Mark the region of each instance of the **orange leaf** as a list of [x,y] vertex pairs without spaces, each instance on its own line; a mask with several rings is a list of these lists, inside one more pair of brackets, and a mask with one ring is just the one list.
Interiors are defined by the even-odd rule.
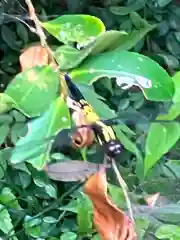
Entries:
[[133,225],[128,216],[124,214],[124,212],[117,208],[117,207],[108,196],[107,193],[107,183],[105,169],[101,169],[98,173],[95,174],[91,177],[89,179],[85,185],[85,189],[84,190],[91,200],[93,204],[94,212],[94,224],[96,228],[103,240],[136,240],[137,238]]
[[35,66],[40,66],[47,65],[48,63],[48,54],[47,50],[40,45],[36,45],[25,49],[22,54],[21,54],[19,59],[21,67],[21,71],[24,71],[26,69],[31,68]]

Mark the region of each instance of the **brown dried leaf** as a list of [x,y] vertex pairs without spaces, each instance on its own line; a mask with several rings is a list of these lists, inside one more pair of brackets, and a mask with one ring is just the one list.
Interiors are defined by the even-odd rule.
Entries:
[[20,56],[19,60],[20,62],[21,67],[21,71],[25,71],[23,70],[28,69],[36,66],[40,66],[47,65],[48,63],[48,54],[47,50],[40,45],[37,45],[33,46],[26,48]]
[[128,216],[125,215],[124,212],[117,208],[117,207],[108,196],[107,193],[107,183],[105,169],[103,168],[97,173],[91,177],[89,179],[85,185],[84,190],[85,192],[89,197],[92,201],[94,209],[94,224],[96,228],[103,240],[136,240],[137,238],[133,225]]
[[156,203],[159,197],[160,197],[160,193],[155,193],[157,194],[148,195],[150,196],[145,197],[145,200],[150,207],[153,207]]
[[[47,173],[50,178],[54,180],[61,181],[66,181],[64,182],[73,181],[84,181],[86,178],[95,173],[102,167],[105,166],[103,164],[99,164],[81,161],[82,160],[66,160],[68,161],[60,162],[56,163],[47,165],[44,169]],[[109,165],[107,165],[104,167],[111,167],[110,163]]]

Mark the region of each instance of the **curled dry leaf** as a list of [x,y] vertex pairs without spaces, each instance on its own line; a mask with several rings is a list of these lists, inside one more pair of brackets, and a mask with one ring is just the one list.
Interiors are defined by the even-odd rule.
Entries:
[[[93,130],[89,127],[81,127],[83,128],[78,128],[76,132],[72,135],[72,146],[75,148],[82,148],[86,146],[88,146],[92,144],[94,140],[94,134]],[[79,126],[86,125],[87,123],[83,113],[81,112],[75,112],[72,114],[72,118],[74,122],[77,127]]]
[[54,180],[67,182],[70,181],[82,181],[86,180],[89,176],[97,172],[101,168],[104,166],[105,167],[111,167],[110,163],[106,165],[93,163],[87,162],[85,162],[81,160],[65,160],[67,161],[46,165],[44,169],[49,177]]
[[94,218],[94,224],[98,232],[103,240],[136,240],[137,236],[134,230],[133,224],[132,223],[128,216],[124,214],[124,212],[117,208],[117,207],[107,195],[107,183],[105,170],[103,167],[100,171],[88,179],[87,183],[85,185],[84,190],[91,200],[93,204],[94,212],[93,210]]
[[47,65],[48,63],[48,59],[49,59],[47,50],[40,45],[36,45],[34,46],[33,46],[26,48],[20,56],[19,60],[20,62],[21,67],[21,71],[25,71],[23,70],[28,69],[36,66],[40,66]]
[[155,193],[157,194],[148,195],[150,196],[145,197],[145,200],[150,207],[153,207],[156,203],[159,197],[160,197],[160,193]]

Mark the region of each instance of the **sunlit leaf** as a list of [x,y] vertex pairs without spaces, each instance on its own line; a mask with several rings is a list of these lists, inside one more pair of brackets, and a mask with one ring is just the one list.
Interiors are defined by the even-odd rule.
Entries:
[[13,98],[12,98],[5,93],[0,93],[0,113],[4,113],[10,110],[15,107],[16,107],[16,103],[14,102]]
[[78,206],[77,207],[77,214],[78,230],[79,234],[86,234],[92,231],[92,204],[90,200],[89,200],[87,196],[82,193],[78,199],[77,202]]
[[11,207],[9,208],[14,208],[20,210],[21,208],[17,200],[16,199],[15,195],[12,192],[12,190],[6,187],[4,188],[3,188],[0,194],[0,202],[6,206]]
[[[12,221],[9,214],[7,210],[4,206],[5,205],[0,204],[0,230],[6,234],[9,234],[10,231],[10,234],[9,239],[11,239],[10,236],[12,236],[14,234],[14,230],[13,230],[14,228],[12,222]],[[15,236],[13,239],[14,240],[18,240]]]
[[180,102],[180,72],[178,72],[172,77],[174,78],[172,78],[175,85],[175,93],[173,99],[174,102]]
[[155,235],[158,239],[163,239],[174,240],[178,240],[179,237],[180,239],[180,227],[175,225],[165,224],[161,226],[156,230]]
[[86,44],[90,42],[94,39],[100,34],[104,32],[105,32],[105,27],[103,23],[100,19],[93,16],[87,15],[63,15],[51,21],[41,23],[41,24],[46,30],[60,41],[66,44],[69,42],[75,42],[83,44]]
[[159,101],[168,101],[172,99],[174,92],[174,86],[173,82],[167,72],[157,63],[151,59],[143,55],[137,53],[125,51],[121,51],[117,48],[116,50],[109,52],[103,53],[99,55],[89,59],[79,68],[75,70],[71,71],[70,75],[75,82],[79,82],[89,84],[91,84],[101,77],[107,76],[110,77],[116,77],[118,85],[125,84],[129,87],[133,85],[137,85],[142,89],[145,96],[148,100]]
[[90,45],[85,48],[81,50],[79,50],[68,45],[64,45],[57,48],[55,52],[55,56],[58,62],[61,69],[65,70],[77,67],[87,56],[91,56],[102,52],[112,50],[121,45],[122,42],[124,38],[127,34],[123,31],[119,31],[111,30],[112,31],[107,31],[98,36],[95,41],[93,41]]
[[146,142],[146,147],[145,152],[146,152],[145,156],[144,165],[144,174],[146,175],[148,171],[152,168],[163,155],[164,154],[169,151],[169,150],[177,141],[180,137],[180,124],[178,123],[168,123],[164,124],[158,123],[153,123],[150,128],[148,134]]
[[38,66],[31,69],[28,69],[21,73],[15,76],[15,77],[5,90],[5,92],[8,96],[12,98],[15,106],[14,107],[23,112],[25,115],[33,117],[42,114],[50,106],[51,102],[57,98],[57,93],[59,85],[59,78],[58,73],[53,70],[50,66],[42,67]]
[[25,137],[20,139],[16,144],[16,148],[14,149],[12,154],[11,161],[13,164],[18,163],[23,161],[27,161],[31,163],[34,167],[38,169],[42,169],[48,159],[49,147],[50,141],[43,141],[47,138],[56,134],[61,129],[70,127],[70,118],[68,109],[62,97],[56,100],[52,103],[50,107],[40,118],[33,120],[28,123],[28,127],[29,131]]

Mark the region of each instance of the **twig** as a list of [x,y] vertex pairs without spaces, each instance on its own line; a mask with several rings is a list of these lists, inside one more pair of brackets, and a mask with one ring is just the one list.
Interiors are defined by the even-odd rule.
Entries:
[[61,77],[63,75],[64,77],[64,74],[59,71],[57,61],[56,60],[53,52],[49,46],[47,42],[47,39],[42,27],[41,28],[41,23],[37,16],[33,5],[31,0],[25,0],[25,2],[28,7],[30,19],[34,22],[36,30],[37,35],[39,36],[42,47],[44,47],[47,51],[51,62],[54,67],[56,67],[55,71],[58,71],[58,72],[60,76],[60,80],[62,81],[60,81],[62,89],[62,92],[64,96],[67,96],[67,86],[65,81],[63,77]]
[[115,173],[118,181],[122,189],[126,202],[130,217],[133,223],[135,223],[134,216],[133,218],[133,213],[130,200],[127,192],[128,190],[128,188],[119,171],[117,167],[114,159],[112,159],[112,166]]

